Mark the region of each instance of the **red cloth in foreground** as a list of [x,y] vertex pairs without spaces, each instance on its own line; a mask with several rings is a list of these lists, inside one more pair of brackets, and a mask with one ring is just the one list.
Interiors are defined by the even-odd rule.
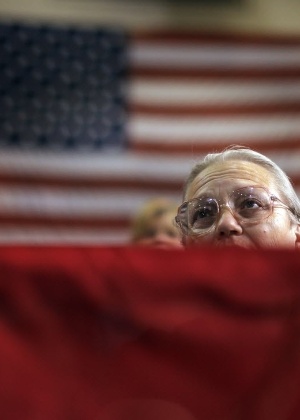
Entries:
[[88,420],[300,420],[300,259],[297,253],[285,251],[252,252],[238,249],[194,249],[186,251],[167,251],[128,248],[54,247],[1,247],[0,260],[1,315],[0,322],[0,412],[3,419]]

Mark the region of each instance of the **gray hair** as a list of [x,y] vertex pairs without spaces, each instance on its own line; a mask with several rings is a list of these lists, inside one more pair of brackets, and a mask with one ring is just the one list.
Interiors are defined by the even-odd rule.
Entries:
[[234,160],[246,161],[254,163],[263,167],[272,175],[282,199],[283,199],[290,209],[294,219],[298,224],[300,221],[300,201],[295,191],[289,178],[283,170],[273,161],[264,155],[248,148],[241,146],[231,146],[218,153],[213,153],[209,154],[201,161],[193,167],[185,183],[183,194],[184,202],[186,198],[187,191],[190,185],[199,174],[208,167],[218,162]]

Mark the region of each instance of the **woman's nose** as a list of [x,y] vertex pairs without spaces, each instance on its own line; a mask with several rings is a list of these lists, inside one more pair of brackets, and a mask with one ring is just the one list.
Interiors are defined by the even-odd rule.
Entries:
[[218,236],[221,236],[228,237],[232,235],[238,235],[242,234],[243,231],[241,226],[237,219],[234,215],[231,209],[227,206],[222,206],[220,209],[220,213],[218,223],[217,221],[216,232]]
[[157,242],[168,242],[173,240],[175,239],[168,234],[169,233],[159,231],[153,236],[153,240]]

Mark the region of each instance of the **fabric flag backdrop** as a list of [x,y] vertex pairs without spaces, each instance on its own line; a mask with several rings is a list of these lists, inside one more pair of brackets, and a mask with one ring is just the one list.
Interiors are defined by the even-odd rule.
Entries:
[[1,23],[0,28],[0,105],[0,242],[44,242],[123,243],[128,241],[129,221],[146,199],[159,196],[167,196],[180,202],[182,184],[193,164],[207,152],[219,150],[232,143],[253,147],[274,159],[290,176],[300,195],[300,39],[275,36],[218,35],[199,33],[130,33],[117,29],[88,29]]

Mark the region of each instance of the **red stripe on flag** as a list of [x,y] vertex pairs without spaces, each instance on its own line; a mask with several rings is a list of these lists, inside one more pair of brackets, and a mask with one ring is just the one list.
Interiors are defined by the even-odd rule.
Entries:
[[98,178],[100,179],[91,178],[87,179],[77,178],[58,178],[48,177],[42,174],[37,178],[33,173],[32,175],[10,174],[0,174],[0,187],[14,186],[27,187],[39,187],[44,189],[59,188],[76,188],[78,192],[81,189],[97,189],[107,191],[114,189],[134,190],[157,191],[157,193],[171,191],[179,191],[183,183],[170,179],[160,179],[154,180],[143,177],[132,179],[120,178],[116,179]]
[[256,104],[248,104],[242,105],[238,104],[222,105],[217,103],[213,105],[182,105],[179,103],[174,103],[166,105],[156,105],[136,102],[129,106],[129,112],[131,113],[145,115],[149,114],[156,116],[172,116],[176,117],[187,116],[233,116],[237,115],[239,116],[254,115],[261,116],[259,115],[280,114],[296,114],[300,113],[300,101],[293,101],[290,103],[280,103]]
[[277,79],[281,79],[300,78],[300,66],[295,66],[291,68],[241,68],[243,69],[235,68],[187,68],[170,68],[168,67],[150,68],[145,65],[138,64],[140,65],[131,68],[129,76],[130,78],[143,77],[150,77],[153,79],[163,79],[168,80],[171,78],[174,80],[196,80],[200,79],[213,80],[217,80],[221,79],[232,80],[240,79],[245,80],[265,80],[271,81]]
[[178,43],[182,42],[189,43],[205,44],[209,43],[212,45],[216,44],[221,45],[231,44],[233,43],[244,47],[251,46],[299,46],[300,42],[300,37],[294,34],[293,35],[285,34],[264,34],[244,33],[212,31],[180,31],[173,30],[140,31],[137,30],[131,34],[130,40],[134,42],[146,42],[150,41],[159,43],[163,42]]
[[79,229],[80,228],[85,228],[90,229],[90,228],[113,229],[123,229],[129,227],[131,218],[127,217],[117,217],[113,218],[108,216],[103,216],[98,218],[92,217],[78,217],[48,216],[42,214],[38,216],[37,215],[23,214],[14,215],[2,214],[0,212],[0,221],[1,227],[20,228],[27,227],[54,228],[58,229],[73,228]]

